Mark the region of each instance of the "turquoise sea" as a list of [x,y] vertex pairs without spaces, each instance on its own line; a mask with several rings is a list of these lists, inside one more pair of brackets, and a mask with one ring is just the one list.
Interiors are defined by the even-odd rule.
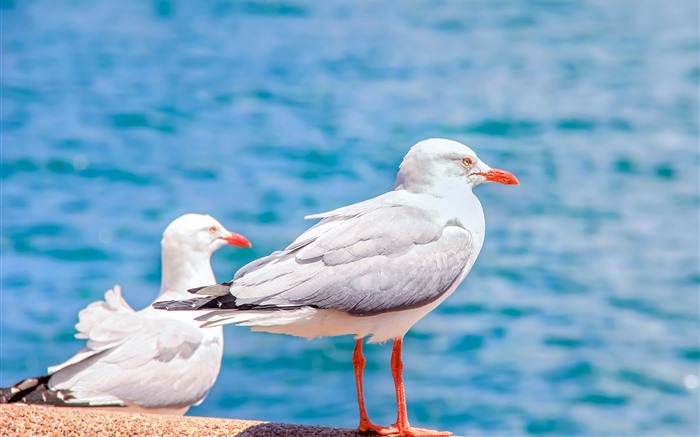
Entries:
[[[82,347],[73,336],[78,311],[118,282],[133,307],[147,306],[158,292],[160,236],[169,221],[186,212],[207,212],[254,242],[253,250],[222,249],[213,259],[218,279],[227,281],[241,265],[286,245],[311,224],[302,217],[372,197],[390,189],[400,160],[413,143],[429,137],[446,137],[469,144],[488,164],[514,172],[522,183],[517,187],[490,184],[477,189],[488,219],[485,246],[472,273],[452,297],[414,327],[406,337],[404,354],[409,414],[414,425],[451,430],[459,435],[521,435],[690,436],[699,434],[700,153],[698,148],[699,6],[695,0],[505,1],[334,1],[2,0],[1,4],[1,280],[0,385],[6,386],[64,360]],[[228,327],[222,373],[208,399],[189,414],[347,427],[357,424],[350,337],[305,340]],[[366,393],[370,415],[381,425],[395,421],[395,402],[389,366],[390,346],[367,346]]]

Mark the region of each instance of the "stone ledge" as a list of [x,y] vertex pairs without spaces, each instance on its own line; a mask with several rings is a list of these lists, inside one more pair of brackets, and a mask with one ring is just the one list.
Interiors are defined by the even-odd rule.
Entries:
[[248,437],[269,437],[274,436],[297,437],[327,436],[332,437],[355,437],[363,435],[352,430],[254,421],[186,416],[172,416],[97,410],[82,408],[48,407],[11,404],[2,404],[0,408],[0,436],[162,436],[184,436],[201,437],[205,436]]

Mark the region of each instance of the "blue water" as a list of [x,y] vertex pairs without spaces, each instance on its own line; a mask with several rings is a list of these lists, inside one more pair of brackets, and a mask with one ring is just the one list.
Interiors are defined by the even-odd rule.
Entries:
[[[694,1],[587,1],[469,2],[429,0],[414,2],[350,1],[322,2],[82,0],[9,1],[0,2],[2,25],[2,235],[0,385],[8,385],[66,359],[82,346],[72,337],[78,311],[117,282],[133,306],[145,307],[158,291],[160,234],[169,221],[185,212],[208,212],[253,241],[253,250],[222,249],[213,259],[218,279],[227,280],[240,265],[287,245],[310,224],[302,216],[366,199],[390,189],[400,159],[412,144],[427,137],[447,137],[470,144],[488,164],[514,172],[521,187],[489,185],[476,189],[488,217],[486,243],[474,270],[454,295],[407,334],[404,353],[409,412],[413,424],[471,435],[698,435],[699,297],[700,278],[698,108],[698,3]],[[357,424],[350,337],[306,340],[227,327],[225,355],[220,379],[205,402],[190,414],[352,427]],[[376,423],[391,424],[395,416],[388,347],[369,346],[366,379],[369,411]]]

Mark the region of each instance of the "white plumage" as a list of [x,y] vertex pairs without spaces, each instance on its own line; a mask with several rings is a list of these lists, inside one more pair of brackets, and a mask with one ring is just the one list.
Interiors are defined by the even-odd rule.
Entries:
[[[34,403],[43,399],[48,403],[82,406],[115,407],[127,407],[132,410],[173,414],[184,414],[190,406],[201,403],[212,387],[219,372],[223,348],[223,332],[221,328],[203,330],[186,314],[157,311],[150,306],[140,311],[133,310],[122,297],[120,286],[115,286],[113,290],[106,291],[104,300],[92,303],[80,312],[76,338],[87,340],[85,348],[64,363],[49,368],[47,384],[34,386],[36,396],[29,395],[24,401]],[[230,232],[209,215],[187,214],[177,219],[166,228],[161,242],[163,267],[161,289],[157,299],[187,297],[186,290],[200,284],[216,282],[210,263],[210,257],[217,250],[227,244],[250,246],[244,237]]]
[[[407,419],[401,371],[401,348],[403,336],[419,320],[452,294],[471,269],[482,247],[485,231],[482,206],[471,190],[478,184],[489,181],[517,185],[517,179],[508,172],[491,168],[479,159],[471,149],[457,142],[443,139],[430,139],[414,145],[402,161],[393,190],[372,199],[306,218],[321,218],[320,222],[303,233],[287,248],[253,262],[240,269],[230,283],[198,288],[196,294],[206,296],[184,301],[162,301],[155,304],[155,308],[171,310],[206,310],[210,312],[196,318],[209,327],[232,323],[250,327],[254,330],[306,337],[355,335],[356,347],[353,357],[360,410],[360,431],[372,430],[384,434],[398,433],[403,436],[427,435],[431,433],[410,427]],[[362,392],[362,370],[364,363],[361,350],[363,337],[374,343],[394,339],[392,362],[399,408],[397,422],[393,427],[381,427],[371,423],[365,410]]]

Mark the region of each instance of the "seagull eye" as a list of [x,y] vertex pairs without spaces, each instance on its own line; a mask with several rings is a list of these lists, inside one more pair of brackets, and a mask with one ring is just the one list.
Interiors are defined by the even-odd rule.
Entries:
[[472,159],[468,157],[466,157],[462,159],[462,162],[465,167],[468,167],[472,165],[473,163]]
[[218,228],[216,226],[212,226],[208,228],[209,232],[213,234],[217,232]]

